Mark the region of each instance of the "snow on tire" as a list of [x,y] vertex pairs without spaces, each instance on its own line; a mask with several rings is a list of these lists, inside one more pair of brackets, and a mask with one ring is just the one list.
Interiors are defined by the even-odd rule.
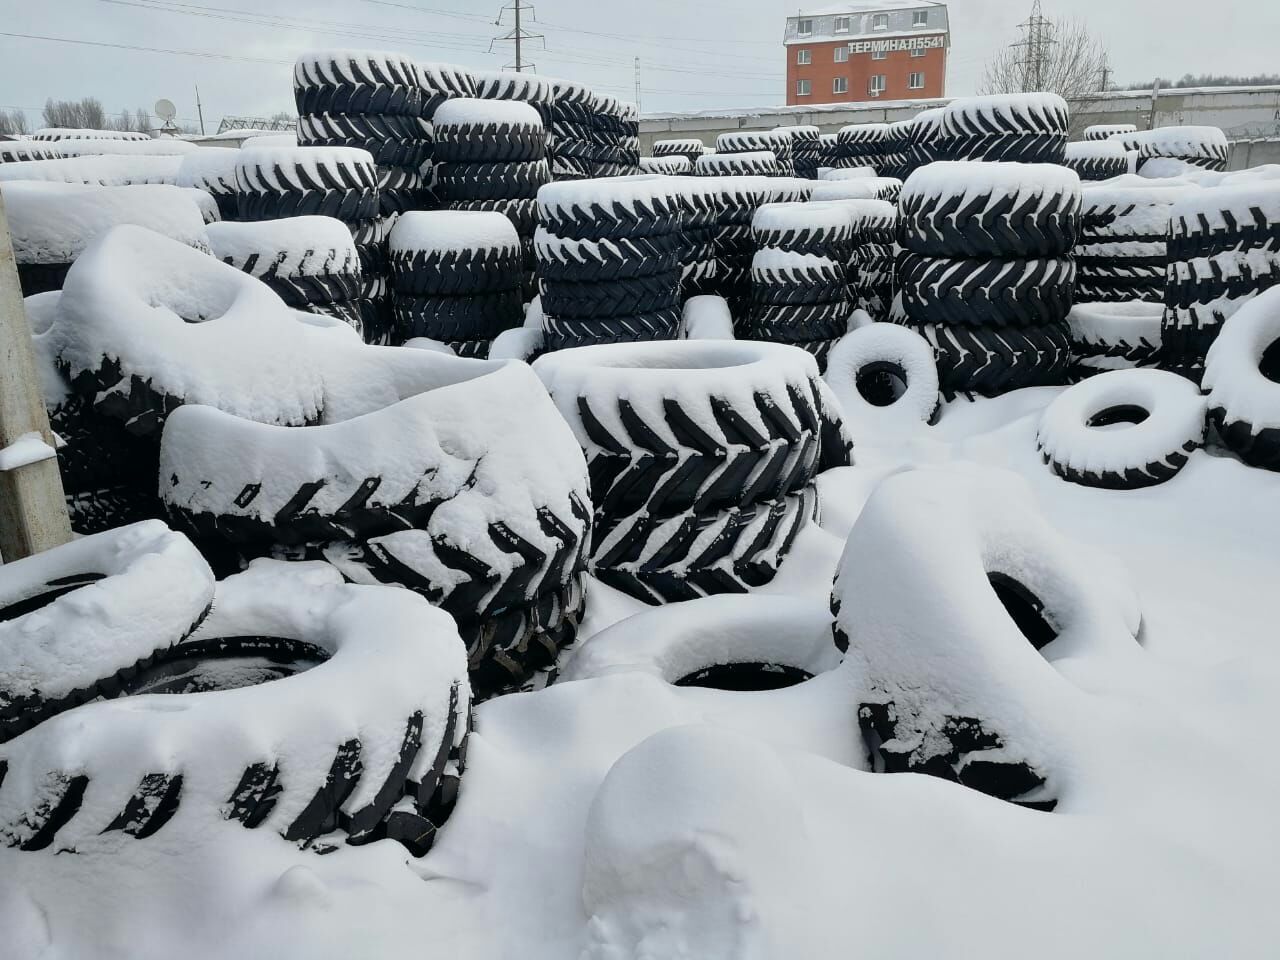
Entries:
[[417,168],[433,158],[433,129],[430,123],[418,117],[404,117],[380,114],[315,114],[298,117],[298,147],[343,147],[366,150],[378,165]]
[[435,144],[434,159],[437,164],[525,162],[544,159],[546,148],[546,135],[541,117],[532,106],[520,102],[459,98],[444,102],[434,116]]
[[306,215],[330,216],[352,224],[378,215],[378,173],[372,157],[367,151],[349,147],[268,148],[242,149],[236,169],[238,216],[244,220],[269,220]]
[[933,423],[940,411],[939,378],[933,349],[930,343],[909,328],[889,323],[873,323],[844,335],[830,351],[823,379],[833,391],[846,417],[855,422],[883,418],[887,412],[895,420],[899,417],[929,423]]
[[1066,147],[1065,166],[1077,173],[1081,181],[1102,181],[1111,179],[1128,173],[1128,160],[1124,148],[1117,143],[1102,141],[1087,141],[1078,143],[1068,143]]
[[1177,374],[1159,370],[1117,370],[1099,374],[1067,389],[1048,406],[1041,419],[1036,437],[1043,461],[1060,477],[1076,484],[1111,489],[1134,489],[1165,483],[1184,467],[1190,454],[1204,444],[1207,405],[1194,384]]
[[1073,353],[1080,357],[1101,357],[1114,358],[1136,364],[1148,363],[1154,360],[1161,345],[1161,329],[1164,310],[1163,305],[1140,300],[1111,302],[1079,302],[1074,304],[1067,317]]
[[272,221],[222,222],[209,225],[208,232],[211,249],[217,258],[266,283],[290,306],[304,310],[310,304],[348,301],[357,298],[361,279],[359,257],[349,229],[340,221],[327,217],[298,217]]
[[730,177],[743,176],[778,176],[782,174],[782,169],[775,153],[769,150],[747,152],[706,154],[699,156],[695,162],[694,171],[696,176]]
[[210,824],[231,819],[250,829],[264,826],[305,847],[338,830],[353,844],[386,837],[393,807],[407,806],[429,831],[454,792],[465,745],[470,698],[462,645],[449,617],[408,592],[345,585],[329,570],[268,564],[219,584],[216,609],[191,638],[169,649],[167,666],[262,651],[289,664],[290,682],[88,704],[46,722],[0,748],[0,765],[9,768],[0,790],[0,841],[23,850],[65,850],[148,838],[160,830],[203,833]]
[[1064,161],[1069,121],[1069,106],[1060,96],[1048,93],[1020,93],[956,99],[944,108],[935,137],[936,147],[942,159],[959,160],[1007,161],[1060,164]]
[[905,249],[933,257],[993,257],[1026,259],[1064,256],[1070,253],[1079,231],[1081,196],[1079,177],[1071,170],[1046,164],[934,162],[912,174],[905,184],[899,202],[899,239]]
[[519,236],[509,220],[498,212],[454,211],[416,211],[399,216],[389,236],[392,284],[396,292],[413,296],[459,296],[519,289],[522,271]]
[[1226,169],[1230,145],[1222,129],[1210,126],[1172,126],[1143,131],[1118,134],[1111,139],[1118,141],[1126,149],[1137,149],[1139,156],[1139,171],[1147,161],[1162,158],[1172,158],[1213,171],[1222,171]]
[[397,54],[368,51],[323,50],[310,52],[299,57],[294,66],[294,93],[299,115],[327,114],[378,114],[411,117],[423,116],[421,91],[416,67],[413,61]]
[[1209,415],[1225,445],[1250,465],[1280,471],[1280,289],[1273,289],[1252,300],[1228,320],[1206,355],[1202,387],[1208,394]]
[[1076,277],[1075,263],[1071,258],[1022,259],[1005,260],[932,258],[904,252],[897,259],[896,276],[906,314],[913,322],[965,326],[1036,326],[1062,322],[1069,311]]
[[0,744],[11,739],[48,718],[97,697],[118,695],[121,683],[193,631],[209,611],[214,589],[213,575],[205,561],[186,538],[151,520],[80,539],[31,557],[6,563],[0,570]]
[[1092,142],[1107,141],[1117,134],[1128,134],[1137,132],[1137,127],[1133,124],[1099,124],[1086,127],[1083,133],[1084,142]]

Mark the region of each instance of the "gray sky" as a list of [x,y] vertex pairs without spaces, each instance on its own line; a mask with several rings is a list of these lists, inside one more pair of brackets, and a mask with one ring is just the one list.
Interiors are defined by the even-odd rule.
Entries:
[[[499,0],[0,0],[0,33],[89,41],[99,46],[0,36],[0,107],[25,107],[35,126],[44,100],[97,96],[108,110],[150,108],[160,96],[174,100],[181,120],[196,118],[193,87],[198,82],[210,133],[223,114],[262,115],[293,107],[289,66],[300,51],[324,47],[391,49],[419,58],[493,69],[511,61],[509,48],[488,53]],[[634,57],[641,57],[642,106],[646,112],[729,106],[775,105],[783,102],[782,22],[797,8],[769,0],[544,0],[534,4],[538,18],[527,27],[546,36],[544,52],[535,41],[529,54],[539,73],[578,79],[599,90],[629,99],[634,98]],[[1193,73],[1280,73],[1280,3],[1275,0],[1044,0],[1045,14],[1079,17],[1107,42],[1117,82]],[[953,34],[948,94],[971,94],[992,51],[1018,38],[1017,24],[1028,15],[1031,0],[958,0],[950,4]],[[103,46],[119,44],[239,58],[219,59]]]

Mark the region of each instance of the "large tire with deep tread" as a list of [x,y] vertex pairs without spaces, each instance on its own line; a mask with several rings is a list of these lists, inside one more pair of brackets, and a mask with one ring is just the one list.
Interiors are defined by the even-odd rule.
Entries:
[[1063,384],[1071,359],[1071,346],[1065,328],[1053,325],[1023,328],[974,328],[926,324],[914,327],[935,349],[941,394],[948,399],[964,393],[992,397],[1023,387]]
[[964,326],[995,327],[1006,326],[1027,327],[1063,323],[1070,308],[1075,280],[1075,264],[1070,258],[1031,260],[971,260],[930,258],[904,252],[896,262],[896,274],[906,315],[914,322]]
[[294,88],[296,105],[300,115],[327,114],[380,114],[411,117],[423,116],[422,98],[417,69],[412,60],[394,55],[357,51],[318,51],[300,56],[294,67]]

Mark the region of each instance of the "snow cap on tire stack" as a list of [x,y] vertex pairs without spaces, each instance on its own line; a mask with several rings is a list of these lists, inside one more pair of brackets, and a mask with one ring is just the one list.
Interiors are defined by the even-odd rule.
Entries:
[[694,138],[679,139],[655,140],[651,148],[653,158],[660,158],[676,156],[686,158],[692,166],[700,156],[708,151],[702,141]]
[[1148,161],[1159,158],[1172,158],[1212,171],[1222,172],[1226,169],[1229,150],[1228,140],[1220,128],[1209,126],[1175,126],[1117,134],[1109,139],[1120,143],[1125,149],[1138,151],[1138,172]]
[[852,124],[841,128],[837,134],[837,160],[835,166],[840,168],[870,166],[880,173],[885,163],[886,145],[889,138],[889,125],[885,123]]
[[1060,164],[1064,161],[1069,122],[1069,109],[1065,100],[1053,93],[1018,93],[956,99],[943,109],[935,140],[940,159],[999,161]]

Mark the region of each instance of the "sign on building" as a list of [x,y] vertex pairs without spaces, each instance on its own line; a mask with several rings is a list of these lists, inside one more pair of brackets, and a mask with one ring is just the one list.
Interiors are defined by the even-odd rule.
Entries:
[[849,48],[853,54],[939,48],[944,47],[945,43],[942,34],[922,37],[899,38],[859,41],[850,41]]

